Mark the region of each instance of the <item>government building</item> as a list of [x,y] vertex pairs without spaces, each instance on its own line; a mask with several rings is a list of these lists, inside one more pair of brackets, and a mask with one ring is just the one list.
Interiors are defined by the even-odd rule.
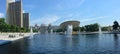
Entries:
[[24,22],[23,27],[25,28],[29,28],[29,13],[23,13],[23,24]]
[[[6,21],[8,24],[15,25],[22,28],[25,27],[26,28],[27,27],[28,29],[29,26],[29,15],[24,14],[26,15],[24,17],[23,14],[24,16],[22,5],[22,0],[7,0],[6,3]],[[27,17],[28,19],[26,19]],[[25,19],[24,20],[24,18],[25,18]],[[25,21],[27,22],[24,22]],[[25,25],[24,26],[24,24],[25,24]]]
[[60,24],[60,27],[63,28],[67,28],[69,26],[67,25],[72,25],[74,27],[78,27],[80,25],[80,21],[70,20],[72,21],[66,21]]

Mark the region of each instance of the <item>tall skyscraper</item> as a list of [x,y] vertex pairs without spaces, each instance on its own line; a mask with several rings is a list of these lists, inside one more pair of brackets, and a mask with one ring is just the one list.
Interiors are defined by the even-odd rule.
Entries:
[[29,29],[29,13],[23,13],[23,27]]
[[8,24],[15,25],[21,27],[23,27],[23,15],[22,4],[22,0],[7,0],[7,9],[6,13],[7,11],[6,15],[7,19],[6,17],[6,21]]
[[6,22],[9,23],[9,12],[10,14],[9,9],[10,9],[9,6],[10,3],[15,2],[15,0],[6,0]]

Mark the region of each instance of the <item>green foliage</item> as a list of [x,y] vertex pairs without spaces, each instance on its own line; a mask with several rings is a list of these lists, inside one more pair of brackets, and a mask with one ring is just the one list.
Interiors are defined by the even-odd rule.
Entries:
[[[66,28],[60,28],[56,30],[53,31],[56,32],[64,32],[68,29]],[[80,29],[80,27],[78,26],[74,27],[73,26],[73,31],[79,31]]]
[[33,28],[33,32],[38,32],[38,30],[34,29]]
[[[81,27],[77,26],[78,27],[73,27],[73,31],[79,31],[80,30],[82,32],[86,31],[87,32],[91,32],[98,31],[99,30],[99,26],[96,22],[95,24],[86,25]],[[65,32],[67,30],[64,28],[60,28],[54,31],[58,32]]]
[[102,27],[102,31],[108,31],[109,27]]
[[0,23],[5,23],[5,19],[4,18],[0,18]]
[[81,31],[91,32],[98,31],[99,30],[99,26],[96,22],[95,24],[86,25],[82,27],[81,26]]
[[85,27],[83,25],[81,28],[80,26],[80,31],[83,32],[85,31]]
[[5,19],[4,18],[0,18],[0,32],[29,32],[29,29],[23,28],[19,28],[18,26],[14,25],[7,24],[5,23]]
[[54,32],[65,32],[67,30],[64,28],[60,28],[58,29],[52,31]]
[[119,26],[119,23],[116,21],[114,21],[113,24],[113,30],[118,30]]
[[80,29],[80,27],[79,26],[75,26],[74,28],[73,26],[73,31],[79,31]]

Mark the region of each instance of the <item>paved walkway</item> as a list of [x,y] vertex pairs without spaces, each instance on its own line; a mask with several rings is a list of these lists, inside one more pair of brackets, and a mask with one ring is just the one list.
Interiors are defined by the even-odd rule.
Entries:
[[30,36],[30,33],[4,33],[0,34],[0,40],[2,40],[13,41],[26,37]]
[[[0,45],[2,45],[12,42],[10,41],[15,41],[23,38],[31,36],[31,34],[29,33],[0,33]],[[33,33],[32,35],[36,34],[37,33]]]

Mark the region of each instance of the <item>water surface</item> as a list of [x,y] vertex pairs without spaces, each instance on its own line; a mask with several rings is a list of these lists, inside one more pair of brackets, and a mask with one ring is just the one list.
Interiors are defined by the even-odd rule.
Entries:
[[118,33],[117,35],[113,34],[99,34],[83,35],[73,35],[71,38],[65,35],[53,34],[36,34],[33,39],[25,38],[15,42],[10,43],[12,44],[8,44],[1,46],[0,47],[0,54],[120,54],[120,36]]

